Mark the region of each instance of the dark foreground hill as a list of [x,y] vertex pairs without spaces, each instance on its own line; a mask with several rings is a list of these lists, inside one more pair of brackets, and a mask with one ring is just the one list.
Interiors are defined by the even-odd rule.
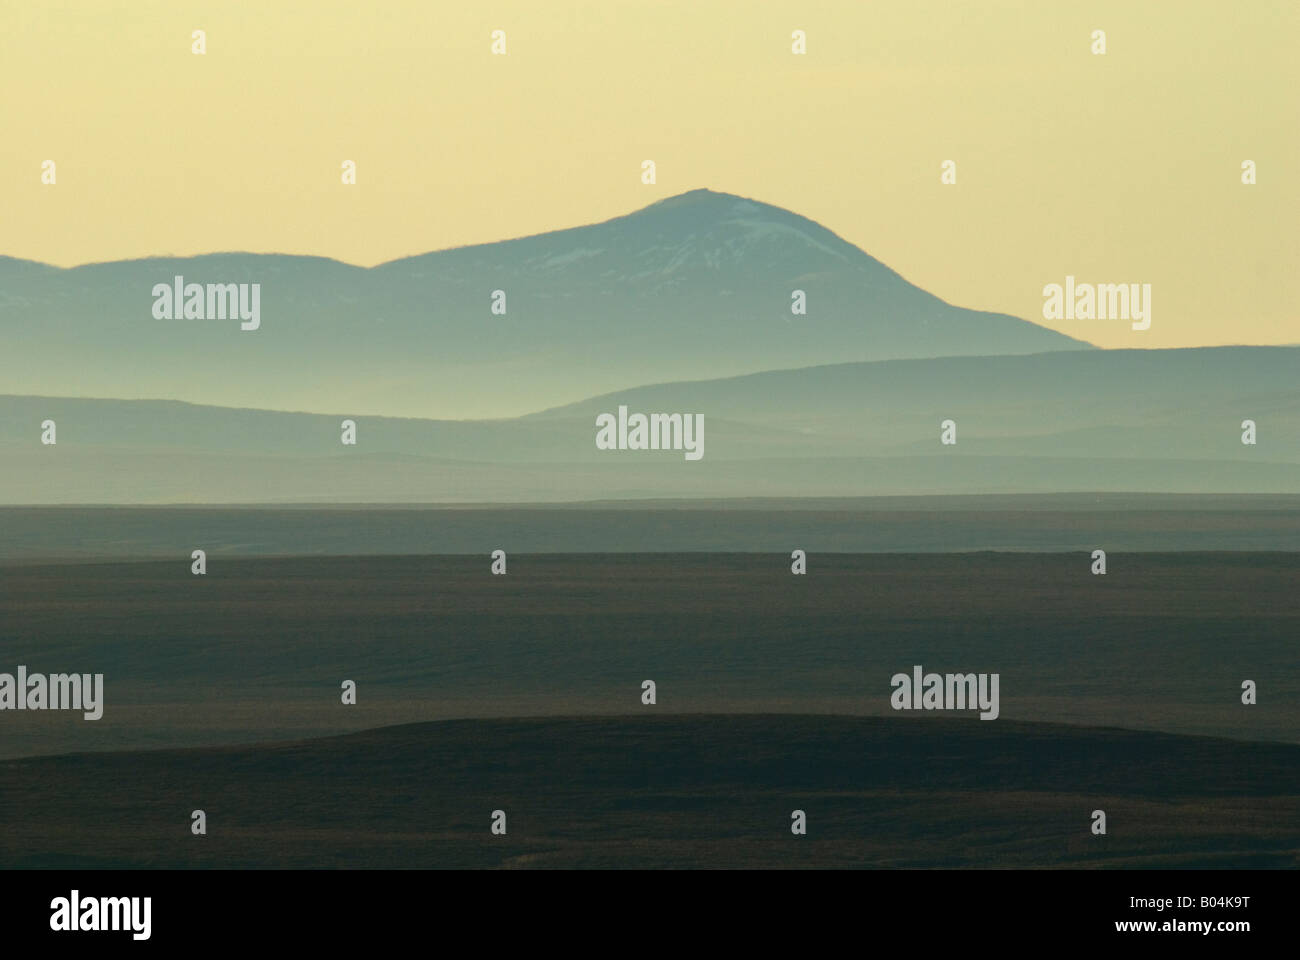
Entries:
[[[0,763],[0,861],[11,867],[914,867],[1279,867],[1300,865],[1300,746],[972,719],[809,716],[643,716],[428,722],[274,746],[65,756]],[[808,835],[794,836],[790,827],[792,810],[805,811]],[[192,810],[207,814],[207,836],[190,834]],[[506,836],[489,832],[494,810],[506,813]],[[1094,809],[1106,813],[1107,835],[1090,832]]]

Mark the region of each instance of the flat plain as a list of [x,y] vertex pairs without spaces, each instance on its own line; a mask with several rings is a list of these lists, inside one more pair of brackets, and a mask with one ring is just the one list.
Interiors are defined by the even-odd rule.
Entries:
[[[1294,640],[1300,632],[1300,554],[1283,550],[1108,551],[1106,576],[1092,575],[1090,550],[978,550],[1003,524],[960,505],[904,519],[831,505],[802,512],[822,538],[881,536],[904,552],[808,552],[806,575],[791,575],[790,549],[707,552],[665,546],[745,541],[762,532],[757,511],[676,509],[509,511],[301,510],[15,511],[0,569],[0,671],[104,673],[104,718],[90,722],[73,712],[7,711],[0,717],[0,862],[10,866],[702,866],[1297,866],[1300,837],[1300,691]],[[1262,500],[1255,511],[1198,509],[1129,513],[1129,533],[1192,546],[1237,538],[1289,544],[1294,511]],[[927,671],[1000,674],[1000,717],[890,709],[890,678],[919,664]],[[1012,512],[1040,543],[1092,543],[1098,524],[1121,528],[1125,518],[1102,509],[1060,512],[1048,504]],[[191,574],[187,528],[200,522],[222,531],[203,577]],[[456,552],[383,553],[441,530]],[[515,551],[510,530],[526,543],[602,544],[604,552]],[[347,529],[379,553],[339,554]],[[19,560],[43,524],[50,553]],[[190,836],[191,810],[207,811],[209,835]],[[491,575],[490,550],[508,549],[507,575]],[[508,812],[507,836],[488,832],[494,809]],[[792,810],[807,812],[808,836],[790,834]],[[1107,836],[1089,832],[1094,809],[1108,815]],[[1241,704],[1242,681],[1258,684],[1258,704]],[[357,704],[341,703],[343,681],[356,682]],[[642,704],[642,681],[656,682],[657,703]]]

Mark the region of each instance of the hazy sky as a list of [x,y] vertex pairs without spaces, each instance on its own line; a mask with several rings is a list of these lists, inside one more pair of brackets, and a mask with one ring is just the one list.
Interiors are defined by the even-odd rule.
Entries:
[[[887,0],[526,0],[522,2],[279,0],[69,2],[5,3],[0,12],[0,253],[64,265],[149,255],[238,250],[319,254],[367,265],[426,250],[518,236],[605,219],[698,186],[750,196],[814,218],[946,301],[1042,321],[1043,286],[1072,274],[1081,281],[1151,283],[1154,323],[1144,334],[1114,323],[1060,321],[1056,329],[1109,347],[1300,342],[1300,169],[1300,3],[1288,0],[1081,3]],[[491,31],[506,30],[507,56],[490,55]],[[358,163],[358,185],[339,183],[344,159]],[[1256,161],[1258,184],[1241,185],[1241,161]],[[794,29],[807,31],[808,55],[790,53]],[[40,184],[41,163],[57,162],[57,186]],[[957,185],[940,185],[940,164],[957,163]],[[640,183],[644,159],[657,162],[658,184]],[[207,55],[190,52],[194,29],[207,31]],[[1095,29],[1106,31],[1107,54],[1090,53]]]

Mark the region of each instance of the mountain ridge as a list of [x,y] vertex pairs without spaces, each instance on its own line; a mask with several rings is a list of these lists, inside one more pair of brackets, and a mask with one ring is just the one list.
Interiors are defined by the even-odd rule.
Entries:
[[[311,410],[331,402],[388,416],[453,418],[511,417],[652,380],[677,381],[837,362],[1095,349],[1090,345],[1017,317],[954,306],[907,281],[880,261],[808,218],[772,205],[713,191],[692,191],[596,224],[416,255],[367,268],[314,256],[231,253],[116,261],[65,268],[0,258],[0,381],[13,394],[161,395],[202,404]],[[178,275],[191,283],[258,283],[261,325],[253,332],[224,320],[155,319],[152,289]],[[806,293],[807,314],[795,315],[790,307],[795,290]]]
[[651,215],[688,208],[699,209],[706,205],[716,210],[723,204],[773,213],[824,234],[838,244],[856,251],[865,252],[826,227],[811,219],[786,208],[730,193],[709,188],[696,188],[649,203],[629,212],[589,223],[509,237],[436,248],[394,258],[369,265],[359,264],[326,255],[231,249],[191,254],[162,253],[108,260],[98,260],[65,266],[0,253],[0,263],[5,261],[63,271],[77,270],[89,267],[157,261],[179,261],[241,256],[272,257],[310,261],[322,261],[362,271],[373,271],[434,255],[522,242],[583,231],[591,227],[598,227],[625,222],[642,214]]

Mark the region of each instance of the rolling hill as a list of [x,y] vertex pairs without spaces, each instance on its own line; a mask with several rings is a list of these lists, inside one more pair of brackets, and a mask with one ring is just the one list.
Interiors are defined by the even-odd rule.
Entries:
[[[172,401],[136,401],[0,396],[0,503],[554,502],[609,499],[764,497],[851,497],[906,494],[1131,491],[1198,493],[1300,493],[1300,348],[1227,347],[1161,351],[1065,351],[1015,357],[970,357],[854,363],[633,388],[516,419],[459,421],[365,417],[340,406],[330,415],[200,406]],[[598,451],[594,417],[622,405],[633,411],[699,413],[706,424],[703,459],[688,462],[681,451]],[[957,444],[939,444],[940,423],[947,418],[957,422]],[[58,445],[41,445],[41,422],[57,421]],[[357,421],[357,445],[340,443],[343,418]],[[1257,444],[1241,443],[1243,419],[1257,423]]]

